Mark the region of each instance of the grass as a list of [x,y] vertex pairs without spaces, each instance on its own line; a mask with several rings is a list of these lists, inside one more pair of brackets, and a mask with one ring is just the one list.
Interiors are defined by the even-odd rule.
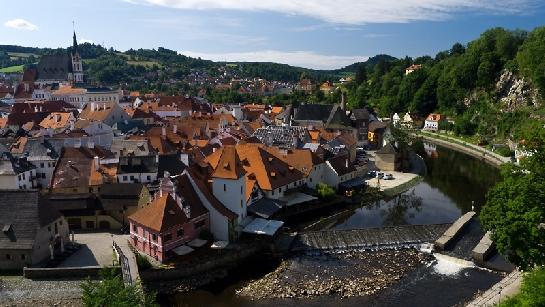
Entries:
[[15,65],[17,66],[13,66],[2,68],[0,69],[0,73],[22,73],[24,69],[24,65]]
[[38,57],[40,57],[36,54],[28,53],[8,52],[8,54],[10,57],[27,58],[31,56]]
[[143,66],[147,68],[154,66],[152,65],[156,65],[160,67],[161,67],[161,64],[159,62],[153,61],[132,61],[128,60],[127,63],[134,66],[139,65]]

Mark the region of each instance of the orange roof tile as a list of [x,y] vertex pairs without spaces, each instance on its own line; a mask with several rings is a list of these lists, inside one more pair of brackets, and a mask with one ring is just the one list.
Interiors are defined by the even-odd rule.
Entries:
[[148,228],[158,232],[162,232],[184,224],[188,220],[186,215],[171,195],[166,193],[161,197],[157,198],[151,202],[148,206],[140,209],[133,214],[129,216],[129,219]]

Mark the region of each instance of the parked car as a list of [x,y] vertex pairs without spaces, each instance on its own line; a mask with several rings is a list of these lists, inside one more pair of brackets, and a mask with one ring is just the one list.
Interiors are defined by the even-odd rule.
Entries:
[[394,178],[392,174],[385,174],[383,179],[386,180],[393,180]]
[[381,179],[384,177],[384,173],[383,172],[379,172],[376,174],[376,178]]
[[376,177],[376,173],[378,172],[374,171],[369,171],[368,173],[367,171],[367,176],[371,178],[372,178]]

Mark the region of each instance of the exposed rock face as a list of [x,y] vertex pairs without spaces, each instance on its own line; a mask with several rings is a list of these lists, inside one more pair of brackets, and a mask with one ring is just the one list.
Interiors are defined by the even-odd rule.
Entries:
[[496,89],[499,99],[502,104],[504,109],[510,111],[522,106],[537,106],[539,102],[537,90],[532,88],[529,82],[510,71],[505,70],[500,77],[500,78],[496,85]]

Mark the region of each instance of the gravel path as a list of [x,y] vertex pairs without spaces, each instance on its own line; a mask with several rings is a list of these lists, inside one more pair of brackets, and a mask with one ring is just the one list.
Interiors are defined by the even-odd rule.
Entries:
[[80,285],[83,281],[75,280],[56,280],[52,281],[40,280],[31,280],[20,277],[0,277],[0,306],[81,306],[81,292]]

